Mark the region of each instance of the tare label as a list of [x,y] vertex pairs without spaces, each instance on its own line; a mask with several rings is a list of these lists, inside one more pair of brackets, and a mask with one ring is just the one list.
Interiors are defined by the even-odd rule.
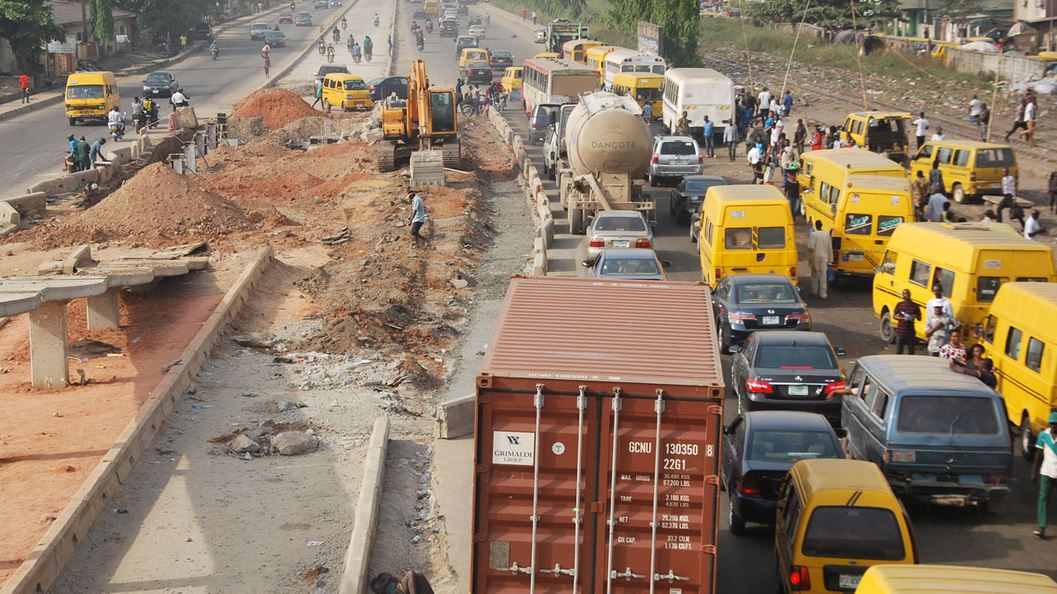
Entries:
[[493,453],[492,464],[532,466],[535,446],[533,432],[519,432],[493,431]]

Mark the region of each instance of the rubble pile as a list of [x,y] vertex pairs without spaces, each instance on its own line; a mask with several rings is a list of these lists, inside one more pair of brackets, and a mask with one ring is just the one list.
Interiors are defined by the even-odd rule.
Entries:
[[232,115],[238,118],[248,119],[258,117],[262,118],[263,125],[270,130],[277,130],[296,120],[311,116],[318,116],[319,112],[314,109],[292,91],[280,88],[265,88],[254,92],[234,105]]

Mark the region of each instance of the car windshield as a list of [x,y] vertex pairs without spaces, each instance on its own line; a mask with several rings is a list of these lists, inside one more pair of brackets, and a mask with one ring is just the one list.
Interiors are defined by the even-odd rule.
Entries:
[[488,64],[484,62],[470,62],[467,64],[467,68],[474,69],[485,69],[490,68]]
[[757,349],[755,366],[759,368],[775,368],[795,370],[831,370],[836,369],[837,365],[831,350],[827,347],[819,345],[795,345],[761,344]]
[[72,86],[67,89],[67,97],[71,99],[100,99],[104,97],[104,89],[102,85],[78,85],[76,86]]
[[613,275],[628,276],[656,276],[660,274],[660,269],[654,259],[636,258],[629,259],[609,258],[605,258],[602,265],[601,272],[603,276]]
[[704,194],[708,188],[717,185],[724,185],[724,182],[720,180],[696,179],[689,179],[685,181],[684,192],[690,194]]
[[145,83],[168,83],[170,79],[168,74],[161,73],[152,73],[145,78]]
[[888,560],[901,560],[906,556],[899,525],[894,514],[889,509],[864,507],[822,506],[815,509],[810,518],[803,541],[802,553],[809,556]]
[[735,297],[738,304],[754,304],[769,303],[792,304],[797,303],[797,298],[791,286],[783,283],[755,283],[736,285]]
[[667,155],[696,155],[696,147],[694,142],[690,141],[664,141],[661,144],[659,153]]
[[357,79],[353,79],[344,81],[344,86],[345,90],[366,90],[367,86],[365,82],[361,80]]
[[621,216],[610,216],[608,217],[600,217],[596,219],[595,226],[595,231],[633,231],[640,232],[646,230],[645,223],[641,217]]
[[257,23],[251,26],[251,30],[266,30],[270,29],[269,25]]
[[800,431],[758,430],[751,433],[748,455],[750,461],[791,464],[804,459],[827,458],[837,458],[838,454],[833,439],[829,433],[816,431]]
[[511,52],[503,50],[497,50],[492,53],[492,58],[498,58],[509,59],[513,56]]
[[918,396],[904,396],[899,402],[898,430],[904,432],[942,434],[956,434],[991,435],[999,433],[999,421],[994,404],[990,398],[982,397]]

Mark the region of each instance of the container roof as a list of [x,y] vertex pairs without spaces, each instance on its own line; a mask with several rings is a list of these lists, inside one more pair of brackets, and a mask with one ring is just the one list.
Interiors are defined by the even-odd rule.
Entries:
[[710,290],[703,283],[677,282],[611,281],[591,279],[546,277],[515,277],[511,282],[492,343],[482,364],[481,373],[496,377],[611,382],[702,387],[719,387],[723,385],[722,369],[712,319]]

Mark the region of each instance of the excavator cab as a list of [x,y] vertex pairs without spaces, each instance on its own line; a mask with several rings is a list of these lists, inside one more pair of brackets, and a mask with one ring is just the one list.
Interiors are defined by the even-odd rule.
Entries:
[[458,135],[458,121],[454,88],[430,87],[423,60],[415,60],[412,64],[408,82],[407,101],[401,104],[385,104],[381,114],[383,138],[388,142],[380,144],[377,160],[379,171],[393,171],[401,164],[411,158],[412,153],[419,150],[441,150],[444,167],[461,168],[461,153]]

